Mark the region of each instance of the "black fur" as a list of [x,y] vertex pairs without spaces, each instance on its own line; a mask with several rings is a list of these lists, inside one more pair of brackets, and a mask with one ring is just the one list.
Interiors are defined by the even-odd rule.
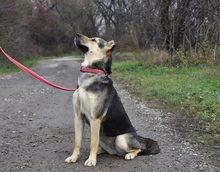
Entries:
[[78,43],[79,41],[78,39],[76,42],[78,48],[84,53],[88,52],[89,48]]
[[140,136],[137,136],[138,141],[143,144],[141,152],[138,153],[138,155],[151,155],[158,154],[160,151],[160,149],[157,142],[149,138],[144,138]]
[[109,93],[111,93],[111,95],[109,95],[109,99],[108,100],[110,103],[107,113],[103,120],[102,125],[103,130],[106,136],[113,137],[123,134],[133,132],[135,132],[135,130],[130,121],[125,110],[121,101],[115,89],[112,87],[110,91],[109,89]]
[[107,60],[107,62],[105,62],[102,60],[95,62],[90,66],[87,66],[90,68],[102,70],[108,73],[109,74],[111,74],[112,73],[111,68],[112,62],[112,58],[110,55]]
[[99,48],[104,48],[105,46],[105,41],[103,39],[99,39],[99,45],[98,43]]

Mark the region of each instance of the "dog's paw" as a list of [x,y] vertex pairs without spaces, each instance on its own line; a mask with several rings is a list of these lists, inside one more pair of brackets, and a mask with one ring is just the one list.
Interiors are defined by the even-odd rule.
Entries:
[[90,158],[88,159],[87,159],[84,165],[87,166],[96,166],[96,159],[92,159]]
[[75,163],[77,161],[77,157],[72,155],[72,156],[69,157],[65,159],[65,162],[70,163]]
[[138,155],[135,153],[127,153],[125,156],[126,161],[127,160],[131,160],[133,159]]

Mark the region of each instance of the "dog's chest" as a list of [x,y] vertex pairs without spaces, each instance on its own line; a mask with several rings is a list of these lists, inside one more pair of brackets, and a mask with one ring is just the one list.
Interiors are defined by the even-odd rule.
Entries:
[[91,118],[92,119],[99,118],[105,116],[106,112],[108,108],[109,102],[112,92],[112,83],[110,79],[101,76],[83,75],[79,77],[79,87],[77,91],[77,97],[79,100],[79,105],[81,113],[85,115],[84,116],[89,122]]
[[90,74],[90,73],[87,74],[81,73],[79,77],[78,78],[78,86],[81,87],[87,87],[92,84],[92,81],[93,83],[95,78],[94,74]]

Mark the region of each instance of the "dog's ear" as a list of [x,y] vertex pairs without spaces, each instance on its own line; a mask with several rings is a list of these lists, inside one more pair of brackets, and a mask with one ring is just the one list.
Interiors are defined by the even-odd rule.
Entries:
[[107,42],[106,46],[107,50],[106,52],[108,56],[109,55],[110,55],[113,50],[115,46],[115,42],[116,41],[112,40],[108,42]]
[[108,42],[106,46],[108,49],[109,50],[111,50],[111,52],[114,48],[115,46],[115,42],[116,41],[112,40]]

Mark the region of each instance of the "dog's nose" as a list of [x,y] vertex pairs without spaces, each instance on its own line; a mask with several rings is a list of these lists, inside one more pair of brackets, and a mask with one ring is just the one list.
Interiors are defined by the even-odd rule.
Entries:
[[83,36],[79,33],[77,33],[76,36],[76,38],[79,38]]

